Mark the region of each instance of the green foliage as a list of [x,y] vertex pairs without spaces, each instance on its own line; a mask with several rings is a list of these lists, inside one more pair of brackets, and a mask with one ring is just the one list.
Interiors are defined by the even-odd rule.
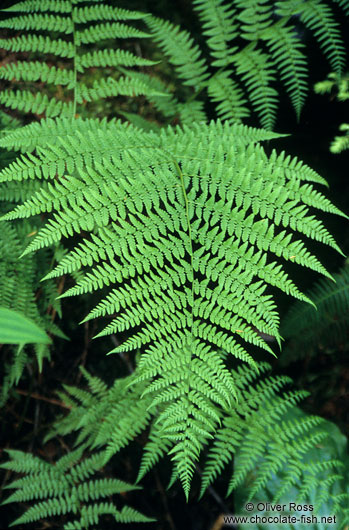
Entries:
[[[55,281],[51,281],[41,287],[39,292],[40,279],[43,273],[49,266],[53,253],[45,251],[37,255],[28,256],[20,261],[19,257],[29,240],[38,231],[38,226],[25,220],[12,225],[6,223],[0,232],[0,306],[19,312],[29,318],[41,328],[47,332],[64,338],[65,336],[55,324],[52,319],[53,312],[60,312],[60,303],[57,299],[57,287]],[[3,405],[7,399],[9,390],[13,385],[18,383],[25,365],[31,358],[30,352],[33,348],[40,370],[44,357],[50,357],[49,345],[45,344],[36,344],[31,346],[12,348],[8,351],[5,364],[5,374],[1,390],[1,404]]]
[[14,344],[37,343],[49,343],[51,342],[48,336],[33,322],[20,313],[6,308],[0,307],[0,342],[4,344]]
[[283,352],[281,360],[284,364],[300,357],[304,357],[306,353],[315,354],[317,346],[320,344],[324,347],[329,344],[339,344],[347,339],[347,332],[349,321],[349,268],[345,267],[333,276],[335,283],[326,279],[319,280],[307,294],[314,304],[313,306],[295,303],[290,309],[282,323],[281,334],[285,339],[289,339],[289,343]]
[[124,523],[135,522],[148,522],[153,521],[125,504],[120,511],[110,499],[111,496],[136,489],[136,487],[114,478],[93,478],[104,465],[103,454],[98,453],[85,457],[83,446],[61,457],[54,465],[22,451],[7,450],[10,460],[0,467],[26,475],[14,481],[6,487],[17,490],[6,499],[5,503],[35,501],[34,505],[13,522],[11,526],[35,521],[52,516],[70,515],[76,517],[62,526],[66,530],[81,530],[94,527],[104,515],[113,516],[116,522]]
[[[147,84],[119,74],[115,69],[116,79],[108,74],[108,68],[113,67],[127,67],[151,65],[155,62],[138,57],[127,50],[116,50],[107,48],[115,39],[138,38],[149,37],[146,33],[126,24],[129,20],[136,21],[145,18],[143,13],[108,6],[101,3],[92,2],[97,5],[81,6],[82,0],[75,0],[67,2],[50,1],[45,2],[28,0],[4,11],[13,11],[31,13],[2,20],[0,26],[12,30],[27,30],[29,34],[1,40],[0,45],[8,51],[30,52],[30,60],[17,62],[0,68],[0,78],[20,82],[22,87],[27,84],[29,90],[4,90],[0,96],[0,103],[11,108],[48,117],[74,116],[88,102],[122,95],[127,96],[152,94],[152,89]],[[48,55],[55,54],[59,63],[59,67],[35,59],[38,53]],[[92,68],[102,68],[107,74],[91,83],[88,71]],[[52,84],[53,88],[47,94],[37,90],[37,82],[43,83],[48,90]],[[90,51],[91,44],[104,43],[106,48]],[[64,87],[64,97],[54,88],[56,84]]]
[[[280,397],[280,391],[290,380],[284,377],[273,377],[255,382],[256,372],[251,378],[251,372],[246,366],[234,373],[240,395],[238,400],[240,404],[227,415],[218,431],[209,452],[202,483],[202,492],[210,485],[226,464],[235,456],[234,471],[228,487],[228,494],[234,489],[239,489],[245,502],[258,498],[266,502],[267,497],[261,496],[270,486],[274,486],[271,500],[274,504],[286,499],[305,504],[313,504],[317,512],[321,510],[322,505],[330,500],[335,513],[341,516],[343,526],[349,515],[348,503],[349,497],[346,487],[346,469],[344,475],[342,457],[346,452],[328,451],[331,441],[328,422],[316,416],[304,415],[296,405],[307,393],[283,390]],[[268,365],[259,366],[259,372],[265,372]],[[338,487],[337,491],[331,491],[331,486],[334,482]],[[298,489],[297,495],[293,496],[295,485]]]
[[[320,426],[310,427],[308,416],[296,407],[288,409],[283,415],[284,425],[301,425],[302,430],[311,428],[311,434],[322,440],[312,447],[305,447],[304,455],[299,453],[294,467],[293,460],[282,462],[278,469],[254,497],[255,506],[260,502],[264,504],[277,502],[285,505],[286,510],[278,514],[284,516],[291,515],[302,521],[301,517],[311,517],[303,521],[310,530],[326,530],[330,524],[329,520],[330,514],[336,514],[335,524],[332,516],[332,522],[339,528],[346,528],[349,518],[347,485],[349,475],[348,440],[335,425],[322,419]],[[246,491],[256,474],[260,474],[263,464],[261,459],[261,466],[251,470],[244,483],[237,487],[235,494],[237,513],[243,513],[246,502]],[[245,529],[262,530],[270,528],[270,524],[250,524],[241,524],[241,528]],[[294,525],[285,523],[273,524],[277,530],[293,530]],[[288,477],[288,483],[289,493],[280,498],[283,483],[287,482]],[[235,462],[238,467],[244,456],[238,448]],[[290,502],[298,504],[298,510],[288,510]],[[274,517],[277,513],[267,510],[262,514]],[[312,506],[312,511],[306,509],[302,510],[300,505]],[[339,471],[342,476],[341,480],[337,479],[335,474]],[[302,486],[301,477],[305,479],[306,488]],[[339,459],[341,463],[340,468],[336,468],[336,463]],[[299,434],[297,430],[294,440],[299,440]],[[275,449],[281,443],[277,439]],[[300,444],[305,445],[305,440],[300,440]],[[285,474],[285,467],[289,468],[289,472]],[[289,447],[292,447],[293,439],[291,439]],[[283,452],[283,447],[279,447],[279,451]],[[303,460],[303,465],[297,468]]]
[[[216,411],[221,421],[213,440],[208,442],[208,451],[202,475],[201,496],[234,457],[235,466],[228,488],[228,495],[234,488],[244,501],[258,498],[275,503],[288,499],[298,503],[315,505],[317,514],[321,512],[324,504],[329,511],[324,513],[337,513],[343,523],[349,516],[348,495],[345,491],[347,469],[343,469],[345,450],[345,437],[337,432],[336,436],[344,447],[338,452],[332,442],[334,426],[319,417],[304,415],[296,405],[307,396],[306,392],[288,390],[291,379],[284,376],[271,376],[269,364],[261,363],[253,371],[247,364],[230,373],[234,383],[236,399],[226,415],[217,407]],[[131,386],[135,374],[116,381],[109,389],[102,380],[83,371],[90,387],[89,391],[74,387],[65,387],[65,393],[59,392],[60,397],[71,409],[68,415],[58,420],[49,437],[78,431],[77,443],[99,451],[99,455],[103,454],[106,462],[149,424],[150,428],[138,476],[137,482],[158,463],[160,459],[172,452],[174,441],[163,438],[157,414],[148,412],[151,398],[139,399],[146,387]],[[175,464],[174,476],[178,477],[178,471]],[[267,489],[272,486],[272,497]]]
[[[51,278],[83,269],[85,274],[63,296],[79,295],[112,285],[109,293],[84,320],[109,315],[113,319],[98,336],[122,332],[141,325],[114,353],[142,348],[143,352],[132,385],[147,383],[144,394],[152,397],[151,408],[162,405],[158,418],[163,437],[176,442],[171,453],[187,495],[195,462],[202,446],[212,437],[218,426],[217,406],[229,411],[236,396],[235,384],[217,351],[218,347],[253,366],[254,362],[246,348],[246,344],[257,345],[272,354],[270,347],[254,329],[272,335],[279,341],[278,318],[274,300],[265,292],[269,284],[301,300],[308,300],[297,288],[284,270],[278,258],[289,260],[331,277],[318,260],[289,229],[338,249],[336,244],[321,222],[309,214],[308,205],[333,213],[341,213],[311,185],[311,181],[323,181],[311,169],[296,160],[274,153],[268,158],[260,142],[278,135],[237,125],[225,127],[219,123],[175,130],[169,129],[158,134],[140,131],[115,121],[107,129],[80,132],[58,140],[57,145],[40,146],[35,157],[22,156],[21,164],[14,163],[0,175],[4,181],[8,175],[19,181],[35,175],[48,181],[41,191],[2,218],[8,220],[54,211],[54,216],[38,233],[22,255],[83,232],[91,232],[67,254],[46,277]],[[66,123],[55,120],[59,128]]]
[[[83,323],[96,319],[107,324],[95,337],[122,336],[122,342],[109,353],[130,353],[134,370],[128,377],[119,377],[109,388],[102,380],[85,372],[91,391],[67,386],[61,395],[72,411],[56,423],[49,436],[66,435],[78,430],[77,445],[54,465],[25,453],[10,451],[11,460],[2,467],[26,474],[9,486],[18,489],[6,502],[38,500],[16,523],[33,521],[53,515],[72,514],[80,519],[67,522],[63,528],[76,529],[98,524],[100,515],[113,515],[118,522],[150,520],[128,507],[119,511],[112,502],[92,502],[132,488],[116,479],[90,479],[145,429],[150,429],[138,480],[167,453],[174,464],[171,484],[179,478],[187,499],[198,460],[206,456],[202,494],[235,456],[237,461],[227,492],[240,487],[254,471],[249,490],[250,499],[261,492],[278,472],[282,474],[275,498],[280,498],[298,484],[301,498],[307,499],[313,486],[319,486],[319,505],[326,496],[320,481],[342,488],[341,459],[321,460],[321,450],[312,463],[306,456],[328,437],[319,417],[299,417],[296,406],[305,394],[284,389],[289,380],[283,377],[263,378],[268,366],[256,362],[257,355],[276,354],[264,338],[268,334],[280,345],[281,339],[275,293],[279,291],[305,302],[314,303],[295,284],[288,271],[296,264],[324,275],[327,281],[333,277],[307,246],[315,241],[341,251],[314,211],[344,215],[316,187],[328,183],[302,161],[263,147],[263,143],[283,136],[269,131],[275,122],[278,94],[272,85],[280,76],[299,116],[305,98],[307,69],[303,46],[294,30],[294,14],[314,34],[333,68],[340,72],[344,59],[343,46],[330,8],[321,0],[275,2],[200,0],[194,2],[212,58],[213,73],[191,35],[175,25],[148,14],[112,7],[101,1],[80,6],[80,0],[47,2],[28,0],[14,6],[19,15],[5,20],[2,27],[28,33],[0,41],[6,50],[29,53],[29,59],[0,68],[0,76],[8,82],[19,81],[19,88],[2,91],[0,101],[7,107],[37,114],[38,121],[14,129],[5,119],[6,132],[0,137],[0,149],[21,154],[0,172],[1,196],[6,206],[1,210],[5,283],[0,290],[12,308],[11,279],[22,266],[24,314],[44,323],[43,315],[55,302],[47,296],[40,311],[32,297],[42,279],[42,291],[57,295],[56,278],[71,274],[76,283],[58,298],[100,296],[100,300],[84,318]],[[163,80],[149,74],[146,68],[156,69],[158,61],[148,60],[112,44],[127,39],[149,38],[160,46],[182,83],[173,94]],[[134,107],[118,109],[123,120],[93,117],[93,103],[112,97],[143,95],[161,116],[160,127],[134,112]],[[208,122],[204,108],[206,89],[222,120]],[[248,117],[251,104],[265,129],[258,129],[239,123]],[[346,498],[341,489],[333,503],[338,513],[344,513]],[[22,368],[11,369],[11,383],[20,375]],[[290,410],[294,415],[290,420],[284,415]]]
[[[314,89],[316,93],[321,94],[330,93],[335,91],[337,100],[343,102],[349,99],[349,73],[342,76],[335,73],[330,73],[327,80],[315,84]],[[330,152],[337,154],[345,150],[349,149],[349,123],[342,123],[338,129],[346,134],[335,137],[330,146]]]
[[[181,30],[173,24],[149,16],[145,20],[151,33],[173,65],[180,79],[187,85],[196,87],[194,97],[207,87],[210,98],[216,103],[218,116],[235,121],[239,121],[248,115],[250,111],[246,107],[246,96],[253,109],[258,114],[261,125],[269,130],[275,123],[278,100],[278,94],[273,84],[280,78],[288,93],[298,118],[306,98],[308,68],[303,44],[296,32],[295,17],[313,34],[331,66],[339,75],[342,71],[345,63],[345,52],[338,25],[328,4],[320,0],[291,0],[276,2],[265,0],[235,0],[228,2],[221,0],[194,0],[193,4],[198,12],[206,42],[212,57],[211,66],[219,69],[208,79],[208,64],[188,32]],[[344,10],[348,10],[348,2],[344,1],[339,3]],[[244,87],[245,94],[240,87],[241,83]]]

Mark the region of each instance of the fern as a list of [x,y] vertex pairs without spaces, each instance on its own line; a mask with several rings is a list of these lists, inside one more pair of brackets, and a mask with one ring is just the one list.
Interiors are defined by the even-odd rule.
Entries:
[[[182,31],[173,24],[150,17],[145,20],[153,36],[174,66],[178,75],[186,85],[195,86],[195,93],[190,97],[195,97],[207,87],[209,95],[218,106],[219,114],[238,121],[246,115],[245,102],[241,92],[240,83],[245,86],[249,102],[258,115],[262,126],[269,129],[274,126],[278,101],[277,93],[273,85],[277,80],[279,75],[289,95],[297,115],[298,119],[307,94],[307,79],[308,69],[303,44],[297,35],[291,17],[297,15],[304,26],[311,31],[334,69],[340,75],[345,63],[345,51],[338,25],[335,21],[330,6],[320,0],[292,0],[273,3],[268,0],[237,0],[226,2],[219,0],[193,0],[194,8],[198,12],[206,42],[212,57],[212,66],[220,69],[214,75],[230,84],[225,88],[215,83],[215,76],[207,80],[207,65],[198,47],[186,32]],[[347,10],[347,2],[339,2],[343,9]],[[236,103],[241,109],[235,110]],[[230,111],[232,101],[234,101],[233,107]],[[230,89],[233,93],[230,100]]]
[[[277,3],[277,13],[282,16],[287,16],[298,15],[302,23],[314,32],[314,35],[330,62],[332,68],[340,75],[345,63],[345,50],[341,38],[337,23],[334,18],[330,8],[325,3],[318,0],[306,0],[305,2],[298,0],[287,0]],[[345,9],[345,2],[343,2],[344,6]]]
[[[273,486],[273,497],[269,499],[272,503],[291,498],[297,502],[316,505],[316,513],[321,513],[323,504],[344,521],[349,515],[347,507],[348,496],[345,492],[345,478],[342,459],[343,455],[331,448],[331,434],[334,427],[319,417],[304,415],[297,405],[308,393],[286,389],[292,381],[287,376],[269,376],[270,366],[262,362],[255,371],[246,365],[230,373],[235,383],[237,400],[224,417],[217,407],[216,412],[221,418],[221,424],[218,428],[214,439],[210,442],[202,477],[201,496],[234,457],[235,462],[234,473],[229,483],[228,494],[234,489],[247,501],[258,497],[265,500],[263,495],[277,474],[278,480]],[[60,396],[71,408],[69,414],[58,421],[50,436],[57,434],[65,435],[73,431],[79,431],[77,442],[101,449],[106,448],[105,455],[106,461],[127,442],[125,436],[127,432],[129,441],[138,434],[133,425],[129,408],[143,407],[144,412],[150,403],[135,402],[130,385],[133,376],[117,381],[108,389],[103,382],[84,371],[90,387],[90,391],[67,386]],[[149,414],[141,427],[142,431],[150,422],[150,429],[137,480],[138,483],[159,461],[173,449],[175,441],[163,437],[161,424],[155,416]],[[295,487],[298,487],[298,496],[293,498]],[[134,418],[142,418],[142,414],[138,413]],[[174,479],[178,476],[175,465]],[[337,487],[332,488],[333,481]],[[96,425],[103,427],[96,429]]]
[[334,275],[335,283],[324,280],[317,282],[313,288],[307,293],[308,297],[313,301],[315,307],[306,307],[295,304],[291,307],[284,319],[282,324],[281,333],[286,339],[290,339],[290,343],[283,353],[282,360],[284,363],[291,359],[295,360],[300,356],[304,356],[305,352],[314,353],[316,345],[321,343],[322,345],[339,343],[347,339],[349,300],[349,270],[345,266],[341,271]]
[[102,516],[107,515],[113,516],[116,522],[124,523],[131,522],[149,522],[153,520],[126,505],[120,510],[110,501],[103,501],[107,497],[136,489],[136,487],[114,478],[92,478],[104,465],[103,454],[99,453],[83,458],[83,446],[77,449],[60,458],[55,464],[51,464],[39,458],[23,452],[11,450],[7,451],[11,459],[0,467],[25,474],[27,475],[12,482],[7,488],[15,489],[16,491],[6,499],[5,503],[36,501],[34,505],[14,521],[11,526],[37,521],[44,518],[69,514],[75,518],[63,525],[63,529],[77,530],[94,527]]
[[[57,286],[55,281],[51,281],[41,288],[41,292],[37,293],[43,269],[48,269],[52,256],[50,252],[45,252],[39,256],[32,255],[22,260],[18,259],[28,241],[37,231],[38,227],[26,220],[15,227],[6,225],[0,234],[0,306],[18,311],[30,318],[48,332],[63,338],[67,338],[53,322],[52,316],[57,310],[60,315],[60,303],[57,299]],[[7,399],[10,388],[18,383],[22,375],[25,364],[30,361],[31,357],[30,351],[34,348],[35,355],[41,372],[43,358],[50,358],[49,345],[38,344],[33,346],[18,347],[7,352],[7,361],[5,365],[5,376],[2,384],[1,395],[1,402],[2,406]]]
[[[4,467],[26,475],[10,485],[17,490],[7,501],[39,500],[16,523],[35,521],[48,516],[73,514],[65,528],[75,529],[97,525],[101,516],[110,514],[119,522],[150,520],[128,507],[120,511],[105,497],[132,488],[117,480],[90,478],[145,429],[150,429],[138,480],[166,454],[171,457],[173,468],[170,485],[179,479],[187,499],[197,463],[207,449],[202,493],[237,454],[237,464],[227,491],[239,488],[255,470],[249,497],[260,494],[275,474],[282,473],[277,499],[299,484],[301,498],[308,498],[312,485],[322,480],[327,488],[342,481],[340,460],[307,462],[307,453],[327,438],[318,417],[297,418],[296,405],[305,394],[283,389],[289,380],[280,376],[263,380],[266,365],[256,363],[256,350],[276,355],[264,337],[267,333],[281,343],[276,302],[270,292],[274,288],[303,302],[314,303],[293,282],[284,264],[296,263],[332,279],[331,275],[305,244],[312,239],[342,252],[314,211],[321,211],[347,217],[314,187],[327,181],[296,158],[264,149],[262,143],[283,135],[237,123],[248,117],[250,103],[265,127],[271,129],[276,118],[277,93],[273,86],[279,74],[299,115],[305,98],[307,69],[302,45],[295,33],[291,17],[295,14],[312,30],[335,69],[341,69],[344,55],[338,30],[327,5],[319,0],[277,2],[274,12],[270,1],[195,0],[215,72],[210,76],[210,66],[188,32],[171,23],[140,12],[111,7],[100,1],[81,6],[79,0],[46,2],[25,1],[15,7],[24,13],[5,20],[5,28],[39,32],[0,41],[7,50],[31,52],[30,62],[1,67],[0,74],[6,81],[19,80],[21,89],[3,91],[0,100],[5,106],[38,114],[41,121],[1,134],[0,147],[7,151],[18,150],[22,154],[0,172],[4,200],[20,204],[6,207],[1,218],[4,226],[29,226],[27,218],[41,216],[32,241],[18,250],[25,268],[52,244],[56,248],[54,269],[41,258],[38,271],[52,287],[56,278],[71,273],[76,283],[58,298],[95,293],[101,297],[82,322],[107,317],[109,322],[94,338],[122,334],[125,340],[109,353],[136,352],[133,373],[110,386],[85,372],[90,390],[66,386],[60,396],[71,406],[71,413],[58,422],[49,435],[77,433],[76,448],[52,466],[38,458],[13,451]],[[173,95],[164,81],[134,68],[151,66],[156,63],[123,50],[94,47],[102,39],[150,38],[160,46],[183,84]],[[132,97],[143,94],[167,120],[179,120],[181,126],[151,127],[132,112],[116,111],[130,122],[91,118],[94,102],[118,95]],[[222,121],[207,122],[203,95],[206,89]],[[88,68],[113,68],[108,78],[85,78]],[[338,513],[345,513],[346,493],[341,492],[333,498]],[[40,55],[53,53],[62,63],[62,69],[43,62]],[[53,86],[47,94],[32,91],[38,82]],[[45,34],[46,28],[56,29],[56,40]],[[316,18],[309,20],[310,6],[316,7]],[[284,418],[289,409],[296,415],[289,421]],[[319,493],[319,502],[327,496],[324,486]],[[137,27],[127,24],[138,20]]]
[[[39,156],[23,158],[21,165],[4,170],[1,178],[27,179],[31,174],[47,178],[52,182],[3,219],[12,219],[54,210],[55,214],[25,251],[23,255],[85,230],[92,234],[76,246],[46,278],[51,278],[86,267],[92,267],[64,296],[81,294],[121,282],[86,318],[113,315],[113,320],[98,336],[115,333],[141,325],[141,329],[126,340],[115,352],[144,348],[133,385],[148,382],[144,394],[152,397],[152,407],[162,404],[163,409],[158,417],[163,436],[176,442],[172,450],[172,456],[187,495],[199,449],[214,434],[219,418],[215,409],[218,405],[228,410],[235,394],[234,382],[215,349],[221,348],[254,366],[254,361],[243,345],[250,343],[273,353],[253,328],[279,338],[276,307],[270,296],[265,294],[268,283],[302,300],[309,300],[297,288],[277,261],[271,261],[272,254],[330,276],[317,259],[309,253],[301,240],[294,239],[291,230],[329,245],[338,250],[336,243],[319,221],[309,214],[307,204],[335,213],[339,213],[310,183],[302,184],[302,180],[316,179],[307,167],[274,153],[269,160],[259,142],[277,135],[236,125],[231,127],[214,124],[175,131],[170,129],[159,134],[137,131],[117,122],[107,131],[96,131],[60,139],[60,147],[40,147]],[[65,179],[53,180],[57,175]]]
[[[40,255],[32,255],[22,260],[18,259],[30,239],[35,235],[42,224],[37,218],[34,222],[24,220],[17,224],[4,226],[0,234],[0,306],[18,311],[31,319],[48,332],[62,338],[66,338],[59,328],[54,324],[52,316],[57,312],[61,315],[60,303],[56,298],[58,293],[56,282],[51,281],[41,287],[39,293],[40,281],[43,271],[48,268],[52,259],[52,252],[45,251]],[[7,399],[10,389],[20,381],[25,365],[35,357],[41,371],[44,358],[50,358],[50,351],[49,346],[42,344],[15,347],[4,347],[5,352],[4,375],[2,382],[0,403],[3,407]],[[23,186],[22,189],[7,187],[0,190],[0,210],[3,214],[13,206],[13,202],[24,200],[39,188],[35,182],[34,186]],[[2,122],[3,134],[15,134],[19,131],[17,122],[2,114]],[[8,161],[3,154],[8,152],[4,150],[0,153],[2,165]]]
[[[317,451],[321,454],[321,448],[325,448],[329,437],[326,427],[326,422],[318,417],[304,416],[296,406],[306,393],[285,391],[279,396],[279,391],[290,381],[284,377],[273,377],[251,384],[258,373],[265,373],[268,365],[261,365],[251,380],[250,370],[245,366],[232,374],[236,379],[240,395],[237,406],[233,408],[224,420],[216,435],[215,439],[209,452],[207,462],[203,473],[202,494],[225,466],[236,454],[234,473],[229,483],[228,494],[245,482],[244,496],[247,501],[253,500],[277,473],[280,478],[272,502],[277,503],[283,498],[290,498],[289,493],[295,484],[311,484],[311,489],[319,487],[317,498],[310,499],[319,511],[321,507],[321,496],[327,485],[320,486],[324,472],[328,481],[330,474],[338,480],[338,475],[344,479],[341,469],[343,465],[334,454],[333,460],[323,461],[319,454],[314,463],[314,448],[318,447]],[[339,495],[337,500],[333,495],[332,502],[341,506],[340,510],[348,516],[346,500]],[[299,492],[298,502],[309,503],[308,491]],[[345,492],[343,483],[341,492]],[[324,497],[322,502],[328,499]]]
[[[148,38],[147,33],[124,23],[124,22],[144,19],[144,15],[139,12],[111,7],[95,1],[96,5],[80,6],[81,0],[65,2],[34,2],[28,0],[6,10],[30,13],[10,18],[1,22],[0,27],[16,30],[34,31],[38,34],[30,34],[8,39],[1,39],[0,45],[7,50],[29,52],[34,55],[38,53],[43,54],[54,54],[63,61],[60,68],[32,59],[24,63],[20,61],[0,68],[0,78],[25,82],[31,82],[31,90],[15,90],[3,91],[0,98],[0,103],[13,109],[51,117],[71,117],[76,114],[78,105],[83,107],[88,102],[121,95],[144,95],[152,93],[152,89],[144,83],[135,82],[130,78],[115,74],[105,79],[96,80],[92,86],[86,84],[86,73],[91,68],[129,67],[151,65],[155,62],[138,57],[130,52],[105,48],[97,51],[88,51],[88,45],[103,41],[107,43],[112,39],[139,38]],[[52,97],[32,89],[37,81],[44,82],[46,87],[50,85],[58,85],[66,87],[63,101],[57,90]],[[45,34],[52,31],[55,35],[54,39]]]

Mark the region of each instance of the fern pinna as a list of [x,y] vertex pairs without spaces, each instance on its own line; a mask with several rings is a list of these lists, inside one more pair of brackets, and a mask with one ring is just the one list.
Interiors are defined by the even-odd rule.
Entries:
[[[269,284],[301,300],[308,300],[298,289],[283,269],[282,258],[331,276],[296,234],[317,240],[339,250],[331,235],[309,211],[310,207],[343,215],[311,183],[325,183],[317,173],[297,160],[274,152],[268,157],[261,144],[263,140],[275,138],[276,134],[237,125],[220,124],[196,125],[189,129],[167,129],[159,134],[140,131],[126,124],[115,122],[100,127],[83,120],[77,121],[75,134],[69,134],[68,121],[58,119],[49,123],[58,131],[57,145],[39,146],[35,156],[24,156],[0,173],[1,180],[26,180],[32,175],[49,181],[48,185],[2,218],[8,220],[54,211],[53,216],[26,249],[23,255],[84,231],[89,233],[45,278],[51,278],[83,269],[85,274],[63,296],[79,295],[109,286],[110,292],[85,319],[109,315],[114,318],[98,336],[121,332],[136,327],[136,331],[113,352],[142,350],[132,385],[147,383],[143,395],[151,397],[150,410],[158,410],[157,422],[161,429],[161,436],[173,444],[170,454],[187,496],[199,451],[214,434],[220,421],[220,410],[229,411],[237,397],[234,381],[224,363],[221,350],[255,367],[247,346],[251,344],[273,353],[256,329],[280,339],[278,329],[279,320],[273,298],[265,292]],[[20,142],[18,135],[12,134],[3,139],[7,146]],[[42,123],[43,131],[49,126]]]

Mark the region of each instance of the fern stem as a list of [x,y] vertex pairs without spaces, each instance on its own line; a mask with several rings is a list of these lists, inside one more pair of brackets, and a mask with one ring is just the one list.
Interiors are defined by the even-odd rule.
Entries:
[[75,23],[74,16],[72,16],[72,21],[74,26],[73,33],[73,44],[74,48],[73,65],[74,80],[73,99],[73,103],[72,118],[74,119],[76,115],[77,100],[76,96],[77,86],[77,76],[76,59],[76,55],[77,51],[76,46],[76,27]]
[[[192,294],[191,299],[191,304],[193,307],[194,299],[194,275],[193,258],[193,254],[192,235],[190,222],[189,215],[189,206],[187,194],[185,188],[183,174],[179,165],[176,160],[173,159],[173,161],[180,177],[181,185],[185,203],[185,213],[187,221],[188,227],[188,233],[190,249],[189,250],[191,267],[192,271],[192,283],[191,290]],[[190,331],[192,335],[193,315],[192,317]]]

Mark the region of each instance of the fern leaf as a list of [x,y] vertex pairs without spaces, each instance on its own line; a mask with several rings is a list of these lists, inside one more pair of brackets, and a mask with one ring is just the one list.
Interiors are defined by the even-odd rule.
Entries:
[[156,64],[156,62],[138,57],[128,51],[120,50],[105,50],[107,49],[86,53],[77,59],[77,68],[99,67],[122,66],[130,67],[135,66],[144,66]]
[[345,52],[340,33],[338,28],[338,24],[335,20],[330,7],[320,0],[307,0],[303,3],[298,0],[288,0],[285,2],[276,2],[277,13],[282,16],[294,15],[295,14],[299,15],[301,21],[314,32],[320,47],[322,48],[332,67],[337,73],[341,73],[345,63]]
[[147,16],[145,21],[150,30],[155,42],[159,43],[164,52],[169,58],[170,63],[174,65],[179,77],[183,79],[183,83],[189,86],[193,86],[198,90],[208,78],[207,67],[204,60],[200,58],[200,52],[198,46],[194,44],[193,40],[185,30],[180,31],[178,27],[170,23],[152,16]]
[[26,36],[22,36],[9,39],[0,39],[0,47],[13,52],[30,52],[34,53],[39,52],[47,54],[53,54],[63,58],[71,58],[75,56],[75,50],[72,42],[67,42],[62,39],[56,39],[56,40],[40,35],[28,35]]
[[[94,101],[99,99],[121,95],[134,97],[140,95],[154,95],[153,89],[148,86],[144,83],[127,77],[120,77],[117,81],[110,77],[109,78],[94,82],[91,88],[90,88],[83,84],[79,84],[77,91],[77,102],[80,103],[84,100],[87,101]],[[160,94],[155,94],[156,95],[162,95]]]
[[73,11],[73,17],[75,22],[81,24],[89,23],[93,21],[114,20],[114,21],[127,20],[139,20],[145,18],[146,15],[142,12],[129,10],[120,8],[115,8],[101,3],[100,5],[89,6],[83,7],[75,7]]
[[73,71],[63,70],[54,66],[50,67],[45,64],[38,61],[19,61],[16,63],[7,65],[4,67],[0,68],[0,78],[10,80],[37,81],[39,80],[45,83],[59,85],[66,85],[68,90],[74,87],[74,76]]
[[280,72],[280,76],[285,85],[286,89],[289,94],[297,115],[298,119],[307,93],[307,68],[306,59],[301,50],[305,47],[298,38],[292,28],[284,25],[287,20],[284,19],[271,26],[263,31],[262,38],[266,40],[268,44],[273,58],[277,67]]
[[26,0],[17,3],[13,6],[3,9],[4,12],[23,12],[50,11],[60,13],[70,13],[72,9],[72,3],[68,0]]
[[[49,178],[50,182],[30,200],[5,217],[9,219],[54,210],[54,216],[38,234],[23,255],[81,231],[90,232],[61,261],[48,277],[84,269],[84,273],[64,296],[75,295],[111,286],[109,294],[86,318],[109,314],[113,319],[97,336],[139,328],[111,352],[117,353],[141,348],[140,360],[129,384],[134,393],[144,386],[136,407],[114,431],[116,415],[105,421],[102,438],[97,438],[89,420],[82,427],[81,440],[94,440],[97,445],[107,439],[107,459],[146,426],[155,410],[162,436],[173,444],[170,451],[175,475],[179,477],[187,495],[201,448],[213,438],[224,413],[231,410],[238,393],[236,379],[226,368],[222,351],[255,367],[255,362],[246,349],[246,343],[274,352],[255,329],[272,335],[279,341],[277,308],[266,291],[270,284],[300,299],[309,300],[296,287],[283,269],[282,259],[294,261],[330,277],[326,270],[296,237],[298,233],[338,249],[332,237],[318,220],[309,213],[309,204],[325,211],[339,213],[309,183],[318,176],[295,159],[274,153],[268,157],[259,142],[277,135],[235,124],[231,126],[213,123],[147,133],[116,122],[107,128],[60,138],[57,146],[37,148],[38,154],[21,160],[27,177],[32,166],[38,176]],[[264,437],[251,441],[256,458],[263,453]],[[280,411],[286,410],[288,401],[275,400],[274,406]],[[238,473],[233,486],[246,476]],[[289,404],[297,399],[290,395]],[[121,442],[117,432],[124,433]],[[275,413],[269,409],[269,419]]]
[[18,17],[11,19],[0,21],[0,27],[16,30],[33,30],[37,31],[42,30],[67,34],[73,33],[73,24],[71,19],[47,14],[43,15],[36,14],[34,15],[27,15]]
[[331,340],[342,340],[346,333],[347,319],[349,299],[349,272],[347,268],[343,268],[341,271],[333,276],[336,283],[326,280],[319,281],[315,285],[307,294],[316,308],[305,307],[295,304],[290,310],[285,317],[282,324],[282,333],[285,338],[290,339],[290,345],[286,348],[282,358],[282,362],[287,362],[292,354],[294,359],[302,355],[302,351],[299,347],[300,336],[302,340],[303,351],[313,351],[317,344],[321,341],[324,343]]
[[271,18],[270,14],[271,9],[268,0],[235,0],[234,4],[242,10],[237,17],[238,20],[242,22],[241,29],[241,37],[249,41],[255,41],[259,39],[265,30],[271,23]]
[[14,521],[12,525],[22,524],[36,521],[40,519],[59,515],[70,514],[76,517],[80,515],[80,519],[67,523],[64,528],[88,528],[92,525],[97,524],[101,515],[112,514],[118,522],[147,522],[152,520],[127,505],[119,512],[112,502],[95,502],[115,494],[134,490],[140,488],[114,478],[96,479],[89,478],[100,470],[105,461],[105,454],[97,453],[79,462],[82,458],[84,447],[81,447],[64,456],[53,465],[31,455],[17,451],[8,451],[12,460],[6,463],[2,467],[28,473],[25,477],[13,481],[8,487],[18,490],[4,502],[10,502],[40,499],[21,516]]
[[261,125],[267,129],[271,129],[275,120],[277,104],[277,92],[274,88],[270,87],[270,82],[275,80],[275,71],[270,65],[268,56],[255,48],[255,44],[253,42],[233,56],[233,61],[236,67],[236,72],[242,79],[246,85],[251,103],[257,112],[260,118]]
[[30,112],[40,114],[44,112],[46,113],[47,117],[68,116],[72,114],[72,104],[60,101],[54,97],[50,98],[45,94],[43,95],[39,93],[33,94],[28,91],[20,90],[16,91],[4,90],[0,95],[0,104],[2,104],[13,109],[18,109],[26,112]]
[[237,51],[236,47],[230,47],[229,43],[238,36],[238,27],[234,20],[235,16],[235,9],[230,5],[224,5],[222,0],[195,0],[194,4],[203,24],[204,33],[208,38],[207,43],[211,50],[212,55],[214,58],[212,65],[218,67],[228,67],[231,63],[232,55]]
[[208,85],[208,95],[216,104],[217,113],[221,120],[229,120],[229,123],[236,122],[240,122],[245,118],[249,117],[250,113],[249,109],[245,106],[247,102],[242,91],[237,84],[231,78],[232,72],[228,70],[215,75],[211,78]]

